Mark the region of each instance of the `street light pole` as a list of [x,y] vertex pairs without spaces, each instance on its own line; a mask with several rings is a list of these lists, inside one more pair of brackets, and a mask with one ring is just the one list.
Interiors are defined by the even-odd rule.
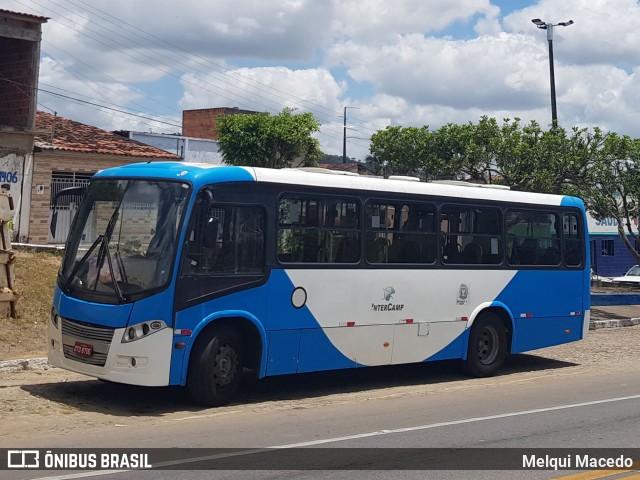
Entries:
[[566,22],[561,22],[556,24],[550,23],[546,23],[539,19],[532,19],[532,21],[538,28],[547,30],[547,36],[549,55],[550,81],[551,102],[552,118],[552,126],[555,128],[557,124],[556,89],[555,88],[554,60],[553,53],[553,26],[568,26],[574,24],[573,19]]

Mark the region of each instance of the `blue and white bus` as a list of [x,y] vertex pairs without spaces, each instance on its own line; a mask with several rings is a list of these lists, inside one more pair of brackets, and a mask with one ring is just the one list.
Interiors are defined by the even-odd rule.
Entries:
[[294,169],[279,170],[186,163],[152,162],[103,170],[92,178],[71,228],[55,290],[49,333],[49,361],[54,365],[105,380],[147,386],[185,385],[196,402],[213,407],[232,400],[245,367],[254,370],[258,377],[337,369],[461,358],[473,376],[490,376],[498,370],[506,355],[579,340],[587,334],[589,322],[589,256],[586,250],[587,228],[583,203],[578,198],[473,186],[321,173]]

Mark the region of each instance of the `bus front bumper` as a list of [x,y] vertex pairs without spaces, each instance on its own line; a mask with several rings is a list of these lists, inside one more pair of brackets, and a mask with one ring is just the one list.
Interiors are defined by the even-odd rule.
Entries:
[[[115,328],[110,344],[98,345],[94,341],[62,334],[62,330],[49,321],[49,338],[48,361],[53,366],[109,381],[142,386],[168,386],[169,380],[173,335],[172,328],[166,328],[138,340],[126,343],[121,342],[126,328]],[[107,350],[101,353],[97,350]]]

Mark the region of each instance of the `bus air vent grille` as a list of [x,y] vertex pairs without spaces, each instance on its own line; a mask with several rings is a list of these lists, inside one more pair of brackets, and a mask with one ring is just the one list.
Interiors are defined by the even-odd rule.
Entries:
[[114,328],[98,326],[85,323],[76,322],[65,318],[62,318],[62,334],[72,336],[80,340],[95,341],[102,342],[110,344],[114,333]]

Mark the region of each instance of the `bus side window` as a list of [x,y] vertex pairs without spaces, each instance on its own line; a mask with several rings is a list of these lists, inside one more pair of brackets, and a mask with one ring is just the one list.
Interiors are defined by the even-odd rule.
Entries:
[[564,261],[567,266],[574,267],[581,266],[583,261],[582,256],[582,236],[579,227],[579,221],[577,215],[573,214],[565,214],[563,217]]
[[492,265],[502,264],[504,257],[504,248],[502,214],[497,208],[480,206],[472,207],[461,205],[452,205],[444,204],[441,210],[440,221],[440,231],[443,243],[442,254],[442,263],[447,264]]
[[[218,218],[212,215],[210,208],[211,196],[209,190],[203,190],[197,199],[196,204],[189,222],[189,228],[186,243],[184,249],[185,260],[183,264],[183,273],[188,274],[196,274],[200,271],[206,270],[212,264],[218,229]],[[149,246],[150,252],[154,243],[153,238]],[[158,235],[157,231],[154,240]]]
[[360,247],[359,204],[357,200],[344,198],[289,194],[281,196],[279,206],[277,256],[279,262],[286,263],[356,263],[360,261]]
[[264,213],[260,207],[248,206],[234,206],[216,205],[205,215],[196,215],[192,221],[194,226],[185,249],[185,257],[183,273],[187,275],[214,275],[259,274],[264,271]]
[[460,251],[460,247],[457,241],[449,239],[445,244],[443,248],[442,257],[444,262],[449,264],[454,263],[460,263],[460,257],[461,253]]

